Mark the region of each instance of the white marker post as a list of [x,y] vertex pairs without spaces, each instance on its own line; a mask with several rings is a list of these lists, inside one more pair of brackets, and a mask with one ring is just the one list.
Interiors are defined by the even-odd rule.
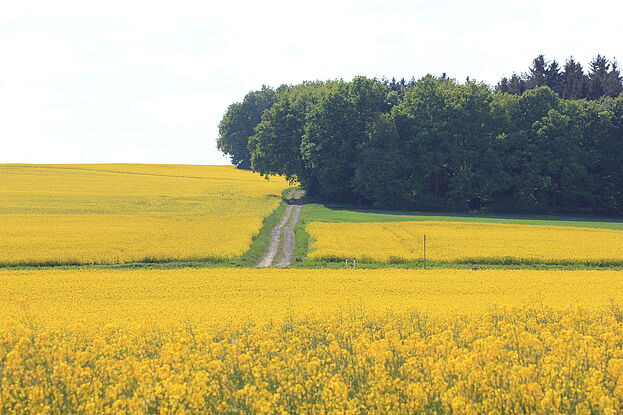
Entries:
[[356,258],[353,258],[353,268],[356,268]]

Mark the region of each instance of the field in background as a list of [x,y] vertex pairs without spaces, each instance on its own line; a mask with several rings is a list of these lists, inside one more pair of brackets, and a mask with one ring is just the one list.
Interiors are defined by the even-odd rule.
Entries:
[[263,219],[279,205],[282,191],[288,186],[284,180],[277,178],[267,181],[257,175],[228,166],[136,165],[0,165],[0,195],[0,265],[83,264],[119,263],[140,261],[195,260],[238,257],[248,249],[252,238],[260,229]]
[[341,223],[312,222],[306,227],[313,241],[310,247],[309,258],[321,260],[341,260],[355,257],[361,260],[386,262],[397,261],[418,261],[424,258],[424,235],[426,235],[426,258],[430,261],[476,263],[502,263],[506,262],[570,264],[623,265],[623,230],[600,229],[576,227],[460,222],[419,221],[415,222]]

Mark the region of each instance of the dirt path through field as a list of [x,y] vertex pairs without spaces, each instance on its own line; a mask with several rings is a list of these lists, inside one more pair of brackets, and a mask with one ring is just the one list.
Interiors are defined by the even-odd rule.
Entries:
[[302,191],[297,191],[292,194],[292,197],[286,200],[288,204],[280,221],[273,229],[271,233],[271,242],[265,255],[257,266],[260,267],[284,267],[291,264],[295,245],[295,235],[294,230],[299,218],[300,213],[302,206],[300,200],[304,192]]

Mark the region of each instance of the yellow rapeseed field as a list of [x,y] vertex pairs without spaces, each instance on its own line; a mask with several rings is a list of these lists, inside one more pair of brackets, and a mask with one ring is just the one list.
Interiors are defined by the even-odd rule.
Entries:
[[260,176],[227,166],[139,165],[0,165],[0,265],[31,264],[72,264],[117,263],[148,260],[180,260],[236,257],[244,252],[261,226],[263,218],[277,207],[281,193],[288,185],[283,179],[264,180]]
[[0,414],[68,414],[321,413],[442,413],[469,414],[536,413],[614,414],[623,412],[623,311],[616,306],[623,301],[623,271],[435,270],[276,270],[234,269],[116,270],[54,270],[0,270]]
[[382,311],[405,312],[414,309],[434,315],[479,314],[495,307],[532,307],[539,304],[559,310],[574,306],[595,310],[610,306],[611,299],[623,304],[623,272],[614,270],[477,270],[446,269],[424,270],[392,269],[263,269],[241,268],[202,268],[198,269],[167,269],[133,270],[93,269],[0,270],[0,319],[23,315],[45,326],[63,325],[81,321],[89,324],[124,323],[142,321],[155,322],[159,325],[178,325],[181,321],[196,324],[227,324],[240,321],[257,322],[288,317],[320,316],[353,311]]
[[427,237],[427,260],[454,262],[519,262],[623,264],[623,231],[615,230],[552,226],[455,222],[424,221],[420,222],[340,223],[313,222],[306,227],[313,240],[308,257],[315,259],[330,259],[357,258],[383,262],[404,260],[410,261],[423,259],[423,235]]

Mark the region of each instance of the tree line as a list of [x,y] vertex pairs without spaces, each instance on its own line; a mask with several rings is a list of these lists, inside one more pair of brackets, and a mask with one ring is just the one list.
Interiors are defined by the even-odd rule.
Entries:
[[357,77],[350,81],[305,82],[297,85],[283,85],[276,89],[267,87],[248,93],[242,102],[231,105],[220,123],[218,145],[239,167],[250,168],[266,176],[279,174],[299,183],[311,195],[330,201],[370,205],[381,208],[428,210],[482,210],[506,212],[623,214],[623,94],[616,97],[605,96],[595,100],[565,100],[547,85],[525,90],[521,95],[508,93],[471,80],[461,83],[447,77],[428,76],[404,83],[404,87],[394,88],[385,80]]
[[503,77],[496,86],[496,91],[513,94],[520,95],[527,90],[546,85],[564,99],[598,99],[605,96],[616,97],[623,91],[623,84],[619,67],[616,60],[611,61],[600,55],[590,61],[588,73],[585,73],[581,64],[569,56],[562,68],[555,59],[547,62],[544,55],[539,55],[533,61],[528,71],[519,75],[515,73],[509,78]]

